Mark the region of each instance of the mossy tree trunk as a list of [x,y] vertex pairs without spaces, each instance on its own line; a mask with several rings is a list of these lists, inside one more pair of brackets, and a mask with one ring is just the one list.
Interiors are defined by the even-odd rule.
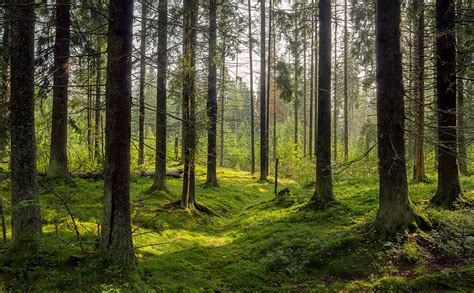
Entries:
[[130,147],[131,125],[131,58],[133,37],[132,33],[133,17],[133,2],[126,0],[111,0],[109,4],[109,21],[107,67],[106,102],[106,128],[104,192],[104,206],[105,212],[102,232],[101,247],[111,261],[127,266],[135,263],[132,240],[130,209]]
[[68,94],[70,43],[70,9],[71,5],[70,0],[57,0],[56,5],[56,33],[54,49],[54,73],[53,96],[52,119],[50,155],[48,173],[48,177],[68,177],[67,136]]
[[409,198],[406,171],[404,134],[404,107],[400,42],[401,0],[388,1],[378,0],[376,7],[376,29],[377,47],[376,51],[377,61],[376,73],[377,79],[377,121],[379,168],[379,183],[380,187],[379,200],[379,207],[375,222],[375,227],[378,232],[391,236],[405,228],[415,227],[424,223],[422,219],[416,212]]
[[34,250],[37,246],[41,232],[41,224],[36,165],[36,153],[34,107],[34,32],[35,20],[34,3],[29,0],[13,0],[10,7],[11,31],[11,99],[10,103],[11,109],[10,123],[11,127],[11,153],[12,187],[12,248],[16,250]]

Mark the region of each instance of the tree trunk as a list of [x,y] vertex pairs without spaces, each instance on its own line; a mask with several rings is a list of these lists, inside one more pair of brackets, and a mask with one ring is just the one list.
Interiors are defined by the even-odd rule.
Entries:
[[[168,29],[168,0],[159,0],[158,22],[158,65],[157,75],[156,120],[156,130],[155,171],[156,171],[152,188],[159,191],[167,191],[166,178],[167,128],[167,67],[168,59],[167,55]],[[178,156],[177,146],[175,146],[176,160]]]
[[183,97],[184,127],[184,138],[183,142],[184,154],[184,170],[182,196],[181,206],[185,209],[193,209],[195,202],[195,170],[196,132],[195,101],[196,90],[195,71],[196,71],[195,64],[196,28],[197,22],[198,4],[197,0],[184,0],[183,7],[184,12],[183,21],[183,41],[183,88],[182,93]]
[[268,148],[267,133],[266,120],[267,122],[266,113],[266,58],[265,39],[266,35],[265,28],[265,0],[261,0],[261,12],[260,23],[261,26],[260,33],[261,40],[260,44],[261,46],[260,77],[260,129],[260,180],[267,180],[268,174]]
[[251,0],[248,0],[248,27],[249,49],[250,83],[250,117],[251,147],[251,174],[255,174],[255,141],[254,108],[254,99],[253,76],[253,42],[252,38],[251,5]]
[[307,97],[307,61],[306,57],[307,49],[307,43],[306,32],[307,34],[306,25],[306,1],[303,1],[304,5],[303,8],[305,11],[303,14],[303,156],[306,156],[307,152]]
[[348,109],[349,105],[348,88],[348,40],[347,17],[347,0],[344,0],[344,161],[347,162],[349,155],[349,128],[348,124],[349,116]]
[[438,169],[438,189],[432,200],[433,204],[451,207],[461,196],[461,190],[459,178],[456,124],[456,43],[454,27],[455,17],[455,9],[454,0],[441,0],[436,2],[437,52],[437,93],[438,115],[438,136],[439,140]]
[[267,152],[269,152],[269,147],[270,142],[269,138],[270,134],[270,107],[271,85],[272,80],[271,75],[272,67],[271,69],[272,61],[272,43],[273,21],[273,0],[270,0],[269,5],[269,18],[268,25],[269,23],[268,44],[268,63],[267,68],[268,66],[267,72],[266,105],[267,105],[266,110],[266,116],[267,120],[266,123],[267,145]]
[[34,108],[34,34],[35,20],[34,3],[28,0],[13,0],[10,7],[11,27],[11,46],[10,50],[11,70],[11,98],[10,105],[11,144],[12,196],[11,208],[12,212],[12,248],[19,251],[36,250],[41,231],[41,225],[36,166],[36,154]]
[[333,109],[333,130],[334,134],[333,141],[333,158],[334,162],[337,162],[337,129],[338,115],[337,84],[338,80],[337,79],[337,72],[338,68],[337,63],[337,27],[338,25],[336,12],[337,14],[337,4],[335,1],[334,8],[335,13],[334,20],[334,30],[335,28],[334,35],[334,86]]
[[319,0],[319,38],[320,42],[319,49],[318,89],[317,133],[316,170],[316,189],[312,201],[316,203],[323,204],[334,201],[332,182],[331,157],[331,64],[331,4],[330,0]]
[[[294,54],[294,102],[293,100],[294,106],[294,142],[295,152],[298,152],[298,136],[299,128],[298,130],[299,122],[299,91],[298,93],[299,85],[299,60],[298,47],[297,49],[295,45]],[[296,41],[299,37],[298,36],[298,30],[296,16],[295,17],[295,37]]]
[[69,78],[70,34],[70,0],[56,0],[56,32],[54,50],[54,75],[53,96],[52,119],[50,154],[48,173],[48,177],[68,177],[68,171],[67,143],[68,87]]
[[315,55],[314,49],[315,45],[316,47],[314,33],[315,35],[315,26],[314,21],[315,23],[314,8],[314,0],[312,0],[311,5],[311,29],[310,62],[310,87],[309,118],[309,138],[308,136],[309,142],[309,158],[312,159],[313,155],[313,126],[314,100],[315,92],[314,85],[315,79],[314,77],[315,71],[314,64],[315,66],[314,59]]
[[147,17],[148,3],[146,3],[146,0],[141,0],[141,19],[140,54],[140,68],[139,91],[139,136],[138,141],[139,145],[138,150],[138,165],[140,166],[145,163],[145,122],[145,102],[146,80],[146,43],[147,39],[146,35],[147,31]]
[[415,56],[415,64],[414,68],[416,77],[415,84],[415,110],[416,108],[415,123],[416,130],[415,139],[415,155],[413,181],[416,182],[423,182],[427,180],[425,168],[424,143],[424,115],[425,109],[424,102],[424,5],[423,0],[414,0],[414,9],[416,12],[416,18],[417,22],[416,35],[417,36],[415,48],[416,53]]
[[216,147],[217,125],[217,69],[216,65],[217,57],[217,0],[209,0],[209,42],[208,65],[208,86],[207,109],[207,113],[209,121],[208,132],[208,139],[207,172],[206,185],[216,187],[218,186],[216,160]]
[[105,132],[106,136],[105,155],[104,200],[104,220],[101,241],[101,248],[111,261],[124,265],[129,265],[135,263],[132,240],[130,209],[130,147],[131,125],[131,70],[132,64],[131,60],[133,37],[132,31],[133,25],[133,2],[126,0],[110,0],[109,5],[109,14],[106,98],[106,123]]
[[405,157],[404,124],[404,107],[400,42],[401,0],[386,1],[377,0],[376,9],[376,30],[377,46],[376,50],[377,60],[376,74],[377,78],[377,122],[379,169],[379,183],[380,187],[379,202],[379,207],[375,222],[375,229],[384,235],[391,236],[402,229],[423,224],[422,218],[417,215],[413,205],[409,199]]
[[221,71],[221,91],[220,95],[221,95],[220,101],[221,105],[220,134],[220,151],[219,166],[223,168],[224,152],[224,130],[225,132],[224,125],[225,127],[224,121],[225,123],[224,116],[225,106],[226,84],[226,64],[225,60],[226,56],[226,39],[224,35],[223,42],[223,46],[221,54],[221,60],[222,64]]
[[6,148],[8,144],[9,128],[9,113],[10,91],[10,21],[8,5],[10,4],[10,0],[4,0],[3,3],[5,5],[3,19],[3,34],[2,38],[1,67],[1,77],[2,83],[0,89],[0,151],[0,159],[6,155]]
[[[96,37],[96,54],[95,62],[96,60],[95,68],[96,66],[95,103],[94,107],[95,109],[94,138],[94,157],[99,163],[102,162],[102,129],[101,125],[102,121],[101,100],[101,93],[102,71],[102,39],[100,33]],[[101,27],[101,15],[98,11],[94,11],[93,16],[96,23],[96,28]],[[102,8],[101,1],[98,1],[98,6],[95,10],[99,10]]]

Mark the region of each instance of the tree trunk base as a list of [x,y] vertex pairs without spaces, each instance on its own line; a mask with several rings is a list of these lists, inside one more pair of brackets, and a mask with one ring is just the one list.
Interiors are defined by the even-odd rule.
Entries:
[[398,233],[407,231],[410,232],[414,232],[419,229],[425,231],[430,230],[431,224],[426,216],[416,210],[414,206],[411,203],[408,207],[404,207],[385,209],[379,209],[374,225],[375,230],[380,234],[386,237],[393,237]]

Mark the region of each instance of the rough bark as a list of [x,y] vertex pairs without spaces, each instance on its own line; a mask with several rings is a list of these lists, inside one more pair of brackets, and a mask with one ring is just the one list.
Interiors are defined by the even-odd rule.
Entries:
[[260,36],[261,40],[260,44],[261,48],[260,75],[260,138],[260,180],[267,180],[268,174],[268,152],[267,129],[266,124],[267,120],[266,115],[266,72],[266,43],[265,39],[266,35],[265,14],[265,0],[261,0],[260,14],[261,12],[260,21],[261,28],[260,31]]
[[54,49],[54,73],[52,119],[50,154],[48,173],[48,177],[68,177],[67,136],[68,95],[70,42],[70,9],[71,5],[70,0],[56,0],[56,33]]
[[461,197],[461,190],[459,178],[456,123],[456,43],[454,27],[455,17],[455,6],[454,0],[441,0],[436,2],[437,54],[437,62],[436,66],[437,78],[438,129],[439,150],[438,159],[438,188],[436,194],[432,199],[432,203],[439,205],[450,207]]
[[181,206],[185,209],[194,209],[195,203],[195,171],[196,130],[195,103],[196,88],[195,73],[196,69],[195,64],[196,28],[197,22],[198,4],[197,0],[184,0],[183,7],[184,12],[183,19],[184,28],[183,31],[183,87],[182,91],[183,99],[183,113],[184,119],[183,123],[184,129],[183,134],[184,138],[183,142],[184,156],[184,170],[182,194]]
[[[337,89],[338,91],[337,82],[338,84],[337,75],[338,66],[337,59],[337,29],[338,25],[337,21],[337,17],[335,14],[334,19],[334,74],[334,86],[333,109],[333,134],[334,132],[333,141],[333,158],[334,162],[337,162],[337,146],[338,142],[337,137],[338,131],[337,127],[338,117],[338,96]],[[335,3],[334,9],[336,14],[337,7],[337,3]]]
[[[306,57],[307,53],[307,40],[306,33],[307,35],[306,24],[306,10],[303,14],[303,70],[303,124],[303,156],[306,156],[307,152],[307,61]],[[306,6],[304,6],[304,9],[306,9]]]
[[251,144],[251,152],[250,156],[251,164],[251,173],[254,174],[255,172],[255,136],[254,101],[253,75],[253,42],[252,37],[251,6],[251,2],[252,1],[248,0],[248,27],[249,49],[249,56],[250,78],[250,122]]
[[344,161],[347,162],[349,155],[349,116],[348,109],[349,105],[348,86],[348,45],[349,47],[348,38],[348,31],[347,24],[348,20],[347,15],[347,0],[344,0]]
[[217,122],[217,69],[216,65],[217,57],[217,0],[209,0],[209,42],[208,65],[208,94],[207,101],[208,129],[208,144],[207,149],[208,153],[207,158],[207,170],[206,185],[217,187],[218,185],[217,175],[216,150]]
[[10,21],[8,5],[10,4],[10,0],[5,0],[1,3],[5,5],[3,19],[3,32],[2,41],[1,64],[1,77],[2,83],[0,87],[0,154],[0,158],[3,158],[6,154],[6,148],[8,144],[9,128],[9,112],[10,90]]
[[312,159],[313,155],[313,129],[314,97],[315,97],[314,86],[315,79],[314,76],[315,72],[314,63],[315,52],[314,48],[316,44],[315,43],[315,36],[314,38],[315,30],[315,26],[314,21],[315,23],[314,10],[314,0],[312,0],[311,5],[311,34],[310,57],[310,91],[309,114],[309,130],[308,128],[309,134],[308,140],[309,145],[308,146],[309,158]]
[[11,25],[11,99],[10,103],[11,146],[12,192],[12,200],[11,204],[12,216],[11,224],[12,228],[12,248],[20,250],[34,250],[38,242],[41,232],[40,208],[39,203],[36,167],[36,154],[34,108],[34,32],[35,20],[34,3],[28,0],[13,0],[10,7]]
[[122,265],[129,265],[135,263],[132,240],[130,209],[130,148],[131,126],[131,58],[133,37],[132,33],[133,23],[133,2],[126,0],[110,0],[109,5],[109,15],[106,94],[105,163],[104,196],[104,218],[101,241],[101,248],[110,260]]
[[331,157],[331,5],[330,0],[319,0],[319,57],[318,80],[317,134],[316,147],[316,189],[312,201],[316,203],[324,204],[328,202],[334,201],[332,182]]
[[376,68],[377,84],[377,122],[379,169],[379,207],[375,222],[375,228],[380,234],[392,235],[406,228],[412,228],[424,224],[423,220],[416,212],[409,198],[406,171],[404,131],[404,107],[400,42],[401,0],[388,1],[378,0],[376,7],[376,47],[377,64]]
[[[168,0],[159,0],[158,23],[158,65],[157,75],[156,120],[156,135],[155,166],[156,171],[152,188],[159,191],[167,191],[166,178],[167,128],[167,69],[168,57],[167,53],[168,33]],[[176,160],[178,156],[177,145],[176,147]]]
[[226,39],[224,35],[222,51],[221,52],[221,60],[222,64],[221,71],[221,83],[220,102],[221,106],[220,113],[220,143],[219,162],[219,166],[223,168],[224,152],[224,139],[225,131],[224,126],[225,118],[226,86],[226,49]]
[[[103,142],[102,119],[101,91],[102,89],[102,44],[103,40],[99,30],[96,36],[96,49],[95,63],[96,77],[95,84],[94,119],[94,158],[98,161],[96,162],[102,163],[103,158]],[[103,25],[101,13],[98,11],[102,9],[102,1],[98,1],[97,6],[93,12],[93,20],[95,23],[96,29],[98,29]]]
[[147,24],[148,4],[145,0],[141,0],[141,15],[140,48],[140,68],[139,91],[139,126],[138,149],[138,165],[143,165],[145,162],[145,105],[146,83],[146,60]]

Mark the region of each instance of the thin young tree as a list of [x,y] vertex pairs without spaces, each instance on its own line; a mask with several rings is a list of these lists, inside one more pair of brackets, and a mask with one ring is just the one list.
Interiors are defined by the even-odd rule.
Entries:
[[248,27],[249,49],[249,54],[250,86],[250,122],[251,144],[251,152],[250,156],[251,156],[250,160],[251,166],[251,174],[255,174],[255,142],[254,109],[254,99],[253,76],[253,50],[252,27],[252,23],[251,18],[252,20],[251,9],[251,0],[248,0]]
[[167,150],[166,146],[167,138],[167,72],[168,55],[167,53],[168,35],[168,0],[159,0],[158,13],[158,44],[157,53],[158,57],[157,64],[158,69],[157,74],[156,120],[156,139],[155,162],[155,171],[154,182],[152,188],[155,191],[167,191],[166,180],[166,154]]
[[100,29],[103,25],[101,12],[102,8],[102,0],[99,0],[96,7],[94,9],[92,15],[93,20],[95,24],[96,32],[96,37],[95,52],[96,50],[95,63],[96,76],[95,85],[94,118],[94,157],[100,164],[103,159],[103,148],[102,114],[102,58],[102,46],[103,40]]
[[48,172],[48,177],[68,177],[67,136],[68,95],[69,72],[70,40],[70,9],[71,5],[70,0],[56,0],[56,32],[54,48],[53,89],[52,124],[51,133],[50,156]]
[[132,64],[131,59],[133,39],[133,1],[125,0],[110,0],[109,5],[108,51],[107,58],[106,109],[105,146],[104,206],[104,218],[100,245],[103,252],[111,261],[124,265],[135,264],[135,258],[133,250],[130,209],[130,148],[131,126],[131,70]]
[[316,161],[316,185],[315,192],[312,198],[313,203],[320,204],[325,204],[334,200],[332,180],[331,159],[331,0],[319,0],[319,57],[318,80],[317,118]]
[[146,0],[141,0],[141,19],[140,42],[140,66],[139,89],[139,126],[138,149],[138,165],[143,165],[145,162],[145,105],[146,83],[146,57],[147,35],[147,26],[148,4]]
[[208,153],[207,158],[207,172],[206,185],[215,187],[218,186],[217,173],[216,174],[217,167],[216,158],[217,160],[216,149],[217,123],[217,68],[216,64],[217,60],[217,0],[209,0],[209,42],[208,65],[208,92],[207,101],[208,129],[208,142],[207,149]]
[[337,88],[338,81],[338,77],[337,75],[338,71],[337,48],[337,32],[338,28],[337,9],[337,0],[335,0],[334,3],[334,86],[333,109],[333,132],[334,136],[333,137],[333,159],[335,163],[337,161],[338,137],[337,139],[338,129],[338,86]]
[[343,112],[344,118],[344,161],[347,162],[349,155],[349,115],[348,110],[349,106],[348,85],[348,45],[349,47],[348,39],[348,20],[347,13],[348,9],[347,0],[344,0],[344,82],[344,114]]
[[266,57],[266,40],[265,42],[266,34],[266,27],[265,20],[266,16],[265,9],[265,0],[261,0],[260,14],[260,47],[261,51],[260,58],[260,112],[260,155],[260,180],[267,180],[268,174],[268,143],[267,129],[266,122],[267,124],[266,112],[267,114],[266,107]]
[[459,177],[456,122],[456,55],[455,20],[455,5],[454,0],[438,0],[436,3],[436,16],[437,42],[436,51],[437,59],[436,68],[437,80],[436,84],[437,92],[438,118],[438,138],[439,142],[438,151],[438,189],[431,201],[437,205],[450,207],[461,198],[461,189]]
[[11,154],[12,214],[11,218],[13,249],[34,251],[37,247],[41,231],[41,224],[36,165],[36,153],[34,107],[34,37],[35,19],[34,2],[27,0],[11,0],[9,11],[11,30],[10,54],[11,70],[10,128],[11,138]]
[[415,95],[415,134],[415,155],[413,175],[413,182],[423,182],[427,180],[425,168],[424,141],[424,123],[425,125],[424,117],[425,113],[424,84],[424,77],[425,73],[424,66],[424,20],[424,0],[414,0],[414,7],[416,18],[416,32],[414,69],[416,78],[414,91]]
[[183,7],[183,63],[183,87],[182,91],[183,107],[183,128],[184,168],[182,195],[181,207],[185,209],[193,209],[195,206],[195,162],[196,140],[196,119],[195,108],[196,84],[195,77],[196,73],[195,62],[196,32],[198,4],[197,0],[184,0]]
[[379,207],[375,222],[375,229],[386,236],[393,235],[405,227],[414,227],[425,224],[422,218],[417,213],[409,198],[406,170],[404,131],[404,108],[400,38],[401,5],[400,0],[387,1],[383,0],[378,0],[376,6],[376,51],[377,63],[376,67],[377,97],[377,123],[379,170]]

